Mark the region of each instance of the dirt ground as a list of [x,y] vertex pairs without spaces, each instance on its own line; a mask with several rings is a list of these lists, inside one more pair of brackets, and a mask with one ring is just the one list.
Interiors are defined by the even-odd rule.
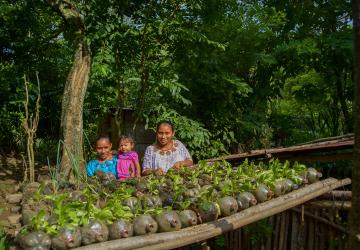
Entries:
[[[24,173],[25,167],[23,159],[21,157],[9,154],[8,155],[0,154],[0,225],[4,226],[5,232],[9,238],[13,237],[16,232],[16,228],[8,222],[8,216],[12,215],[11,209],[17,205],[7,203],[6,199],[6,195],[16,193],[18,190],[24,179]],[[46,171],[46,166],[36,166],[35,177],[39,174],[44,174]]]

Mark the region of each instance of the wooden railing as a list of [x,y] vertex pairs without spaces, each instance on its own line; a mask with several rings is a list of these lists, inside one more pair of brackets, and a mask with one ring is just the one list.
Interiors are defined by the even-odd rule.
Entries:
[[244,226],[295,207],[324,194],[328,192],[351,183],[350,179],[337,180],[333,178],[329,178],[309,185],[287,194],[249,208],[230,216],[220,219],[216,221],[202,224],[193,227],[187,228],[174,232],[160,233],[143,236],[139,236],[105,242],[82,247],[77,249],[85,250],[136,249],[145,249],[152,250],[171,249],[180,247],[203,241],[228,232],[233,231]]

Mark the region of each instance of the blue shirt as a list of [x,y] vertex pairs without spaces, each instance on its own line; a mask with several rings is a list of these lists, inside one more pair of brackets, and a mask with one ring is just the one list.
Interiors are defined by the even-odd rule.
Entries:
[[92,160],[88,163],[86,167],[87,175],[90,176],[94,176],[95,172],[99,170],[104,172],[105,173],[111,172],[117,179],[116,167],[117,161],[117,156],[115,155],[113,155],[111,160],[107,160],[103,162],[100,162],[96,159]]

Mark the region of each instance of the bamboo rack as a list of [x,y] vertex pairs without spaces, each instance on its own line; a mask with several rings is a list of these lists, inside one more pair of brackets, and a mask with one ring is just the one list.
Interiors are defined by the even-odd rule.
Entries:
[[329,178],[324,180],[314,183],[282,196],[246,209],[231,216],[226,217],[213,222],[206,223],[174,232],[160,233],[133,237],[105,242],[77,248],[79,250],[87,250],[138,249],[159,250],[176,248],[203,241],[222,234],[231,231],[273,215],[279,213],[306,202],[328,192],[351,183],[349,178],[338,180],[333,178]]
[[[251,150],[251,151],[242,153],[229,155],[211,159],[208,159],[209,162],[213,162],[221,160],[225,160],[234,163],[238,163],[242,161],[247,158],[250,159],[267,159],[274,157],[285,159],[293,161],[310,162],[319,161],[327,161],[346,160],[352,159],[353,154],[352,151],[354,144],[354,138],[353,134],[343,136],[326,138],[302,144],[283,148],[275,148]],[[315,153],[323,153],[320,155],[312,155]],[[323,154],[327,152],[331,154]]]

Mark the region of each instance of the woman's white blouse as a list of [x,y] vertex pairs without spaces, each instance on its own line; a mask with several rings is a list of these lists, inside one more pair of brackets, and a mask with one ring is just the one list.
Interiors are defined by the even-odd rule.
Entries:
[[177,140],[174,140],[173,147],[172,149],[165,152],[160,150],[153,145],[148,146],[146,149],[142,166],[144,171],[146,169],[151,169],[155,170],[161,168],[166,173],[176,162],[181,161],[188,160],[186,159],[192,160],[191,156],[189,152],[184,145],[184,144]]

